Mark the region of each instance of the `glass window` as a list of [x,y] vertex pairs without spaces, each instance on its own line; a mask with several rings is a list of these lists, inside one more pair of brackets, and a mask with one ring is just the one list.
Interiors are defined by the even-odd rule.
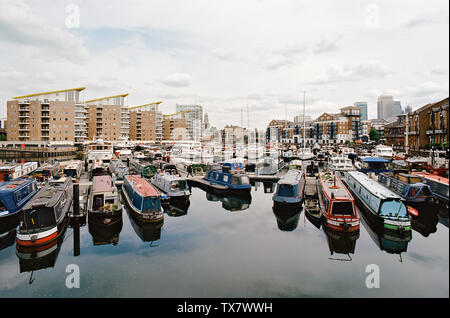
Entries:
[[334,202],[332,208],[332,214],[345,215],[353,215],[353,206],[352,202],[344,201],[342,202]]
[[284,184],[280,184],[278,190],[278,195],[281,196],[286,197],[290,197],[294,196],[294,194],[292,186]]
[[250,184],[250,182],[248,176],[241,176],[241,184]]
[[384,201],[381,206],[379,213],[380,216],[402,217],[406,217],[407,215],[407,211],[406,207],[403,203],[403,202],[395,200],[390,200],[388,201]]
[[144,198],[143,211],[145,211],[145,212],[149,210],[152,211],[159,211],[160,209],[160,202],[158,197],[146,197]]

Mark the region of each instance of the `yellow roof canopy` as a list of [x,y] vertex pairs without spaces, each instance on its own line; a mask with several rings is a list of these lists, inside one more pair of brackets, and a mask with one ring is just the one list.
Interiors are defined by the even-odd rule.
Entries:
[[78,87],[80,88],[76,88],[60,90],[45,92],[32,94],[26,95],[21,96],[13,97],[13,99],[19,99],[36,96],[52,94],[63,92],[76,90],[77,91],[81,91],[85,89],[85,87]]
[[120,97],[125,97],[129,95],[130,94],[126,93],[124,94],[116,95],[107,97],[99,98],[86,101],[84,102],[87,103],[88,103],[101,100],[113,98]]

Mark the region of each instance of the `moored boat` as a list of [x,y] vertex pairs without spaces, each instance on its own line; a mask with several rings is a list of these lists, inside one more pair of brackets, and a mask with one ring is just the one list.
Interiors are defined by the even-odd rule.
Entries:
[[212,166],[208,165],[207,170],[207,175],[203,178],[211,184],[216,184],[227,187],[229,190],[243,192],[250,192],[251,188],[249,177],[245,174],[239,173],[230,173],[230,169],[228,167]]
[[20,214],[20,222],[17,237],[17,245],[24,246],[39,246],[47,244],[55,240],[64,232],[69,220],[68,214],[72,209],[72,201],[73,197],[72,180],[71,178],[64,177],[56,180],[51,180],[43,187],[39,191],[23,208]]
[[60,174],[61,167],[59,162],[54,162],[52,163],[48,162],[50,163],[45,163],[40,167],[33,171],[33,177],[39,182],[43,182],[50,179],[50,178]]
[[387,188],[391,190],[399,195],[409,204],[419,204],[424,203],[428,204],[434,202],[435,198],[431,190],[430,186],[426,184],[421,182],[423,180],[418,176],[413,174],[401,173],[380,173],[378,177],[378,181]]
[[343,184],[339,177],[328,172],[324,173],[323,172],[319,174],[318,192],[318,199],[321,213],[324,218],[324,226],[325,226],[332,230],[348,232],[354,232],[359,230],[359,217],[356,210],[354,199]]
[[37,183],[34,179],[27,179],[19,178],[14,180],[0,183],[0,228],[6,227],[9,225],[10,221],[14,222],[13,219],[18,220],[19,213],[22,208],[35,196],[39,189]]
[[183,178],[176,175],[172,175],[167,173],[158,173],[152,178],[151,183],[161,191],[167,194],[168,198],[172,200],[188,200],[190,194],[188,186],[186,179]]
[[103,176],[97,176],[93,177],[92,185],[89,190],[87,205],[89,221],[91,223],[103,224],[106,225],[120,221],[122,218],[122,207],[119,198],[118,191],[111,178],[108,174]]
[[415,175],[421,178],[423,183],[429,185],[432,192],[435,197],[443,204],[448,208],[449,206],[449,179],[441,176],[425,172],[411,172]]
[[22,177],[29,175],[38,168],[38,163],[36,162],[26,162],[28,163],[20,164],[4,164],[0,165],[0,182],[9,181]]
[[144,178],[137,175],[128,175],[125,176],[122,188],[122,195],[130,213],[144,222],[159,222],[163,220],[164,214],[161,208],[161,194],[153,185]]
[[73,181],[80,179],[82,173],[82,169],[83,165],[81,160],[72,160],[64,164],[63,169],[63,175],[70,177],[74,180]]
[[299,205],[303,202],[303,198],[305,185],[305,175],[303,171],[299,170],[289,170],[278,182],[276,191],[273,196],[273,200],[275,205]]
[[370,178],[362,172],[356,171],[345,172],[344,181],[348,188],[358,201],[362,210],[365,211],[377,226],[386,230],[402,233],[411,232],[411,217],[408,212],[408,208],[404,203],[400,196],[383,186],[378,182]]

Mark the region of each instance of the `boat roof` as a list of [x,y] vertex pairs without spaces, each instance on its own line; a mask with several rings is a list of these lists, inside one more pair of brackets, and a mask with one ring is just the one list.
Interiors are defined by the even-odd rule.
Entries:
[[388,189],[378,182],[370,178],[365,174],[363,172],[357,171],[348,171],[347,173],[349,174],[359,182],[359,183],[373,194],[383,199],[388,198],[400,199],[402,198],[395,193]]
[[167,179],[169,181],[185,181],[186,179],[181,177],[177,175],[173,175],[166,173],[161,173],[156,175],[159,176],[159,177]]
[[124,177],[129,181],[129,182],[132,187],[142,196],[144,197],[153,196],[159,196],[159,193],[154,186],[151,185],[147,180],[143,178],[138,175],[128,175]]
[[363,161],[363,162],[380,163],[389,163],[389,161],[383,158],[379,157],[366,157],[362,159]]
[[353,198],[338,176],[334,175],[329,172],[325,172],[327,173],[320,173],[319,178],[320,176],[321,183],[323,190],[327,193],[328,197],[332,197],[332,193],[334,197],[336,199],[344,199],[353,200]]
[[33,179],[27,179],[20,178],[9,181],[1,182],[0,183],[0,192],[8,192],[17,190],[17,187],[27,184],[33,181]]
[[291,185],[298,184],[298,183],[301,178],[303,174],[304,173],[300,170],[296,169],[290,169],[278,182],[278,184],[287,184]]
[[104,192],[113,192],[115,189],[115,187],[110,176],[108,175],[104,175],[100,176],[94,176],[93,179],[93,193]]
[[[61,195],[65,190],[67,184],[72,180],[69,178],[61,178],[56,182],[49,182],[43,186],[33,198],[25,205],[23,209],[25,210],[43,206],[47,207],[51,207],[55,205],[58,201]],[[61,179],[65,182],[60,182]]]
[[441,176],[432,174],[427,172],[412,172],[413,175],[417,175],[423,177],[423,178],[432,180],[444,184],[448,186],[449,184],[449,179]]
[[412,163],[428,163],[428,159],[427,158],[413,157],[411,158],[405,159],[405,162]]

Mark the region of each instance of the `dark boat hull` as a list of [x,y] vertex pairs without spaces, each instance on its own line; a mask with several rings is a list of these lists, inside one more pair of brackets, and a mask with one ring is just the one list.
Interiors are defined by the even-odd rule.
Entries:
[[146,213],[142,213],[136,210],[136,208],[131,204],[130,199],[127,194],[126,191],[122,191],[122,196],[125,202],[128,211],[133,217],[137,219],[141,222],[148,223],[154,223],[161,222],[164,218],[164,213],[161,208],[161,210],[156,212]]
[[107,226],[111,224],[116,223],[122,220],[122,208],[118,209],[113,212],[104,212],[92,211],[88,211],[88,222],[91,224],[103,225]]

